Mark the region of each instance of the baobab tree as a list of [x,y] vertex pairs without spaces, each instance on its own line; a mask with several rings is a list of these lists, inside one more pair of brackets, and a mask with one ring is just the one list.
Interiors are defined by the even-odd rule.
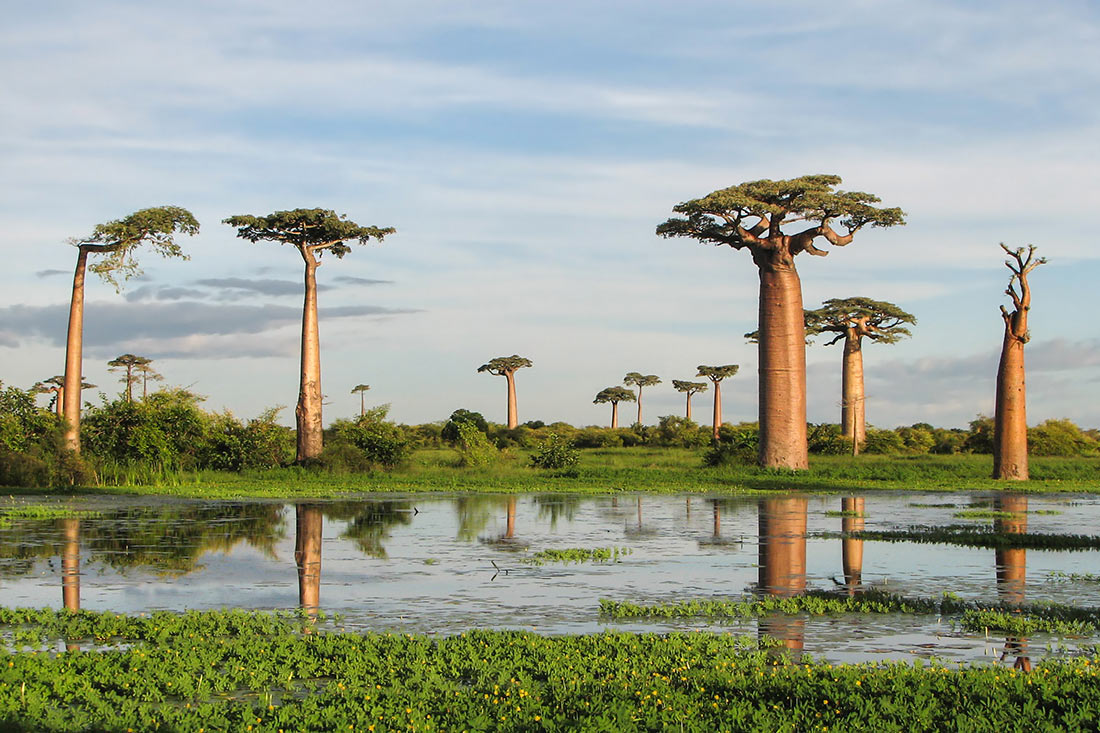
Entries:
[[686,420],[692,420],[691,403],[691,397],[697,393],[707,391],[708,385],[704,382],[693,382],[682,380],[673,380],[672,384],[676,390],[686,394]]
[[[873,207],[880,199],[872,194],[833,190],[842,180],[836,175],[811,175],[788,180],[762,180],[743,183],[676,205],[673,210],[684,217],[672,217],[657,227],[657,234],[666,237],[690,237],[703,242],[749,250],[759,274],[759,462],[764,467],[808,468],[806,418],[805,338],[801,285],[794,259],[802,251],[822,257],[828,253],[814,245],[819,238],[835,246],[849,245],[857,231],[867,225],[885,227],[905,223],[901,209]],[[784,232],[783,225],[806,221],[810,226],[793,233]],[[842,235],[832,227],[836,221],[847,231]]]
[[637,423],[642,425],[642,391],[643,387],[655,385],[661,383],[661,379],[656,375],[643,375],[638,372],[630,372],[625,375],[623,382],[628,386],[637,386]]
[[370,386],[365,384],[358,384],[351,390],[351,394],[359,393],[361,398],[361,406],[360,417],[365,416],[365,403],[364,399],[366,391],[370,390]]
[[[79,430],[81,401],[83,320],[86,268],[116,287],[120,289],[119,275],[123,281],[142,272],[133,257],[135,250],[143,243],[149,243],[155,252],[165,257],[189,258],[174,240],[175,233],[194,235],[199,231],[199,224],[190,211],[180,207],[164,206],[139,210],[122,219],[97,225],[89,237],[69,240],[78,250],[68,324],[63,402],[63,415],[66,421],[65,445],[76,453],[80,450]],[[88,267],[89,255],[100,255],[97,261]]]
[[137,378],[134,373],[136,368],[150,364],[152,359],[131,354],[123,354],[108,362],[109,371],[122,371],[126,373],[118,380],[125,384],[125,396],[127,402],[132,402],[132,388]]
[[365,246],[371,239],[382,241],[386,235],[394,233],[393,227],[362,226],[332,211],[318,208],[277,211],[267,216],[235,215],[222,222],[237,228],[237,236],[252,242],[271,241],[290,245],[297,249],[304,262],[304,297],[302,327],[299,398],[295,409],[296,421],[296,462],[300,463],[320,457],[323,446],[322,423],[322,403],[316,273],[324,254],[328,253],[340,259],[352,250],[347,243],[353,241]]
[[[49,407],[55,410],[56,415],[59,419],[63,419],[64,375],[57,375],[36,384],[31,388],[34,392],[42,394],[53,393],[54,395]],[[86,382],[82,378],[81,383],[81,389],[89,389],[94,388],[98,385]]]
[[618,427],[618,403],[624,401],[635,401],[636,397],[634,392],[623,387],[617,386],[613,386],[602,389],[595,397],[593,404],[602,404],[610,402],[612,405],[612,416],[610,428],[614,429]]
[[151,360],[149,362],[135,367],[135,371],[140,375],[142,386],[142,396],[143,402],[147,397],[147,387],[149,381],[163,381],[165,377],[150,366]]
[[1026,391],[1024,346],[1031,339],[1027,321],[1032,297],[1027,277],[1037,267],[1047,262],[1046,258],[1035,256],[1036,247],[1032,245],[1011,250],[1002,243],[1001,247],[1009,257],[1004,263],[1012,273],[1005,294],[1012,299],[1013,309],[1010,313],[1004,305],[1000,306],[1004,327],[1004,336],[997,376],[993,450],[994,463],[993,474],[994,479],[1023,480],[1029,479],[1026,412]]
[[533,366],[531,360],[517,355],[513,355],[509,357],[497,357],[482,365],[477,369],[478,373],[487,372],[496,376],[504,376],[507,381],[507,427],[511,429],[516,428],[518,424],[515,385],[515,372],[519,369]]
[[697,376],[708,378],[714,386],[713,399],[713,416],[712,420],[713,432],[713,440],[717,441],[719,437],[719,431],[722,424],[721,383],[723,379],[734,376],[739,371],[739,365],[729,364],[730,365],[715,366],[699,365]]
[[893,344],[912,333],[904,324],[916,324],[916,318],[893,304],[862,297],[853,297],[844,299],[827,299],[819,309],[805,311],[806,334],[814,335],[828,333],[836,335],[825,345],[831,345],[843,341],[841,424],[842,434],[853,441],[853,454],[857,454],[866,434],[864,376],[862,346],[864,338],[880,343]]

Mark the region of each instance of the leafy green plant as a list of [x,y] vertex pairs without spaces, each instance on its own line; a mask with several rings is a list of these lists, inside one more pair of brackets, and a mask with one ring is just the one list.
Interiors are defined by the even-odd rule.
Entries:
[[580,457],[579,452],[573,447],[572,442],[561,438],[552,432],[545,442],[541,443],[536,452],[530,459],[532,466],[538,468],[557,469],[570,468],[578,464]]
[[632,550],[627,547],[605,547],[601,548],[580,548],[548,549],[539,551],[522,560],[526,563],[536,565],[551,563],[616,562],[621,558],[631,554]]
[[495,462],[499,455],[498,451],[488,440],[485,434],[472,422],[463,421],[456,423],[458,435],[455,448],[459,455],[458,464],[463,467],[478,467],[487,466]]

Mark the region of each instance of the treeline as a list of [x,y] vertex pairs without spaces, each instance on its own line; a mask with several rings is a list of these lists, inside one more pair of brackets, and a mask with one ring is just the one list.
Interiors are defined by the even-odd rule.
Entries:
[[[0,484],[10,486],[57,486],[149,482],[174,472],[204,470],[227,471],[262,470],[291,465],[295,460],[295,431],[276,422],[280,408],[273,408],[248,421],[228,413],[203,410],[201,397],[181,388],[163,389],[140,399],[102,397],[99,404],[86,403],[80,430],[84,451],[79,455],[65,448],[63,422],[54,411],[36,406],[36,391],[0,385]],[[512,428],[488,422],[479,412],[456,409],[446,421],[406,426],[388,420],[388,405],[368,409],[358,419],[334,421],[325,431],[325,449],[312,466],[335,471],[362,472],[397,468],[417,449],[455,449],[457,466],[484,465],[496,459],[502,449],[534,450],[536,455],[558,457],[571,450],[647,447],[706,448],[706,463],[753,462],[760,437],[756,423],[722,424],[715,442],[711,429],[679,416],[663,416],[656,425],[636,424],[630,428],[578,427],[562,422],[531,421]],[[993,419],[979,416],[967,429],[944,429],[922,423],[890,430],[868,428],[862,453],[909,455],[922,454],[992,453]],[[1056,457],[1100,454],[1100,430],[1082,430],[1069,420],[1049,420],[1028,430],[1032,454]],[[810,453],[832,455],[851,453],[852,445],[837,424],[808,424]]]

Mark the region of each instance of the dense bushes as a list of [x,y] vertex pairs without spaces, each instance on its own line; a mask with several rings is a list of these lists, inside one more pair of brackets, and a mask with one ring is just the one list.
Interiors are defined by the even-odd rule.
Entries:
[[362,455],[362,459],[369,467],[393,468],[405,461],[410,453],[412,441],[404,428],[384,419],[388,415],[389,405],[384,405],[372,409],[354,421],[340,420],[334,422],[331,429],[332,439],[326,452],[331,466],[343,463],[345,467],[355,469],[350,463],[356,463],[341,445],[355,447]]

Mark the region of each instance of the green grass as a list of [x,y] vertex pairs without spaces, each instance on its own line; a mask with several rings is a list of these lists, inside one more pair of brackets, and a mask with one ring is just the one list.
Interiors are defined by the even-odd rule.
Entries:
[[793,664],[762,649],[757,639],[700,633],[670,635],[605,633],[583,636],[546,637],[524,632],[476,631],[447,638],[329,632],[300,633],[303,620],[265,614],[209,612],[143,619],[113,615],[105,622],[88,613],[40,612],[22,625],[41,624],[69,639],[84,633],[83,625],[109,624],[117,647],[49,654],[0,650],[0,730],[11,731],[289,731],[549,731],[728,730],[773,731],[843,730],[966,731],[1056,729],[1093,730],[1100,721],[1100,684],[1097,659],[1045,662],[1028,674],[1000,665],[965,666]]
[[1013,519],[1019,516],[1018,514],[1013,512],[984,509],[974,509],[955,512],[952,516],[955,518],[980,520],[993,519]]
[[[1030,492],[1100,492],[1100,457],[1034,458],[1031,463],[1031,482],[1007,482],[990,480],[991,457],[980,455],[936,456],[812,456],[809,470],[801,472],[763,469],[752,466],[702,467],[701,451],[667,448],[581,450],[579,466],[563,471],[530,468],[530,451],[511,450],[487,467],[456,468],[454,451],[447,449],[417,450],[405,465],[395,470],[353,474],[291,468],[235,473],[206,471],[163,474],[133,470],[129,482],[124,474],[115,475],[119,485],[68,490],[61,493],[99,493],[150,494],[213,498],[270,497],[332,497],[358,493],[389,492],[532,492],[607,493],[618,491],[736,493],[760,491],[862,491],[880,489],[944,491],[1007,489]],[[40,489],[8,489],[9,493],[41,493]]]
[[998,532],[986,528],[968,525],[927,526],[915,525],[905,529],[875,531],[869,530],[845,533],[823,532],[820,536],[830,538],[840,537],[872,541],[895,542],[909,542],[929,544],[942,544],[995,549],[1022,549],[1078,551],[1100,548],[1100,536],[1075,534],[1031,533]]

